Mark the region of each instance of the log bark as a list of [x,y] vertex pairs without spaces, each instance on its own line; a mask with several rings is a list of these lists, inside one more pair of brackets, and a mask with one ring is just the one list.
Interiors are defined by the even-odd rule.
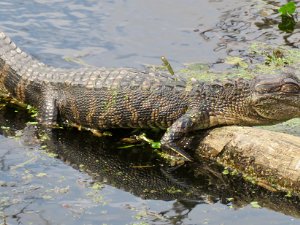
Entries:
[[196,157],[215,160],[224,166],[234,169],[243,174],[245,178],[255,182],[259,185],[273,191],[280,191],[291,192],[299,195],[300,191],[300,137],[282,133],[264,130],[257,128],[245,127],[229,126],[214,129],[207,132],[206,136],[200,141],[196,149]]

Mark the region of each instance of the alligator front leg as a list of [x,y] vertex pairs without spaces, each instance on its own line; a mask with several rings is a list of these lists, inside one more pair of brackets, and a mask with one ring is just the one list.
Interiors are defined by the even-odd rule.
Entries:
[[208,115],[205,113],[197,111],[189,111],[174,122],[171,127],[169,127],[164,135],[161,140],[161,144],[163,149],[169,149],[175,152],[186,161],[193,161],[192,157],[182,149],[176,145],[175,141],[176,141],[182,138],[188,133],[195,130],[203,128],[207,126],[208,126]]

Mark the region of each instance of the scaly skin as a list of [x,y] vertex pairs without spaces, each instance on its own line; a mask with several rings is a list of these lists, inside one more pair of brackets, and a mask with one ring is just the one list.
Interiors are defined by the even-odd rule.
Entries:
[[223,82],[204,83],[193,80],[187,80],[182,76],[169,74],[161,72],[146,72],[128,68],[109,69],[105,68],[61,69],[50,67],[32,58],[18,48],[4,33],[0,33],[0,83],[13,97],[22,102],[35,106],[39,112],[39,122],[48,125],[56,124],[58,116],[64,121],[87,128],[99,129],[122,128],[150,128],[154,127],[167,130],[161,141],[163,148],[174,150],[186,160],[192,160],[190,156],[181,149],[176,146],[175,141],[193,131],[221,125],[263,125],[276,123],[300,116],[300,77],[293,71],[288,71],[276,76],[259,76],[252,80],[237,79]]

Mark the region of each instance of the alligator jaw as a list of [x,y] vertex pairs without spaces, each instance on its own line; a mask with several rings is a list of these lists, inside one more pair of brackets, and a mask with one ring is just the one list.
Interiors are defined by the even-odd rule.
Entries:
[[299,74],[295,71],[287,70],[289,71],[276,76],[264,76],[257,78],[257,81],[254,86],[254,91],[252,97],[252,108],[261,118],[265,118],[267,122],[272,123],[276,123],[288,120],[294,118],[300,118],[300,79]]

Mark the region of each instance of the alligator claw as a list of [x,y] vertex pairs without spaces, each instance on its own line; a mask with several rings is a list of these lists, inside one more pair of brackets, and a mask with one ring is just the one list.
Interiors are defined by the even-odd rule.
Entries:
[[[189,162],[193,161],[193,158],[186,152],[175,144],[173,143],[164,143],[162,147],[163,150],[172,150],[172,152],[176,153],[180,158],[181,159],[185,161],[191,161]],[[169,154],[167,155],[169,155],[173,157],[174,157],[173,155]]]

